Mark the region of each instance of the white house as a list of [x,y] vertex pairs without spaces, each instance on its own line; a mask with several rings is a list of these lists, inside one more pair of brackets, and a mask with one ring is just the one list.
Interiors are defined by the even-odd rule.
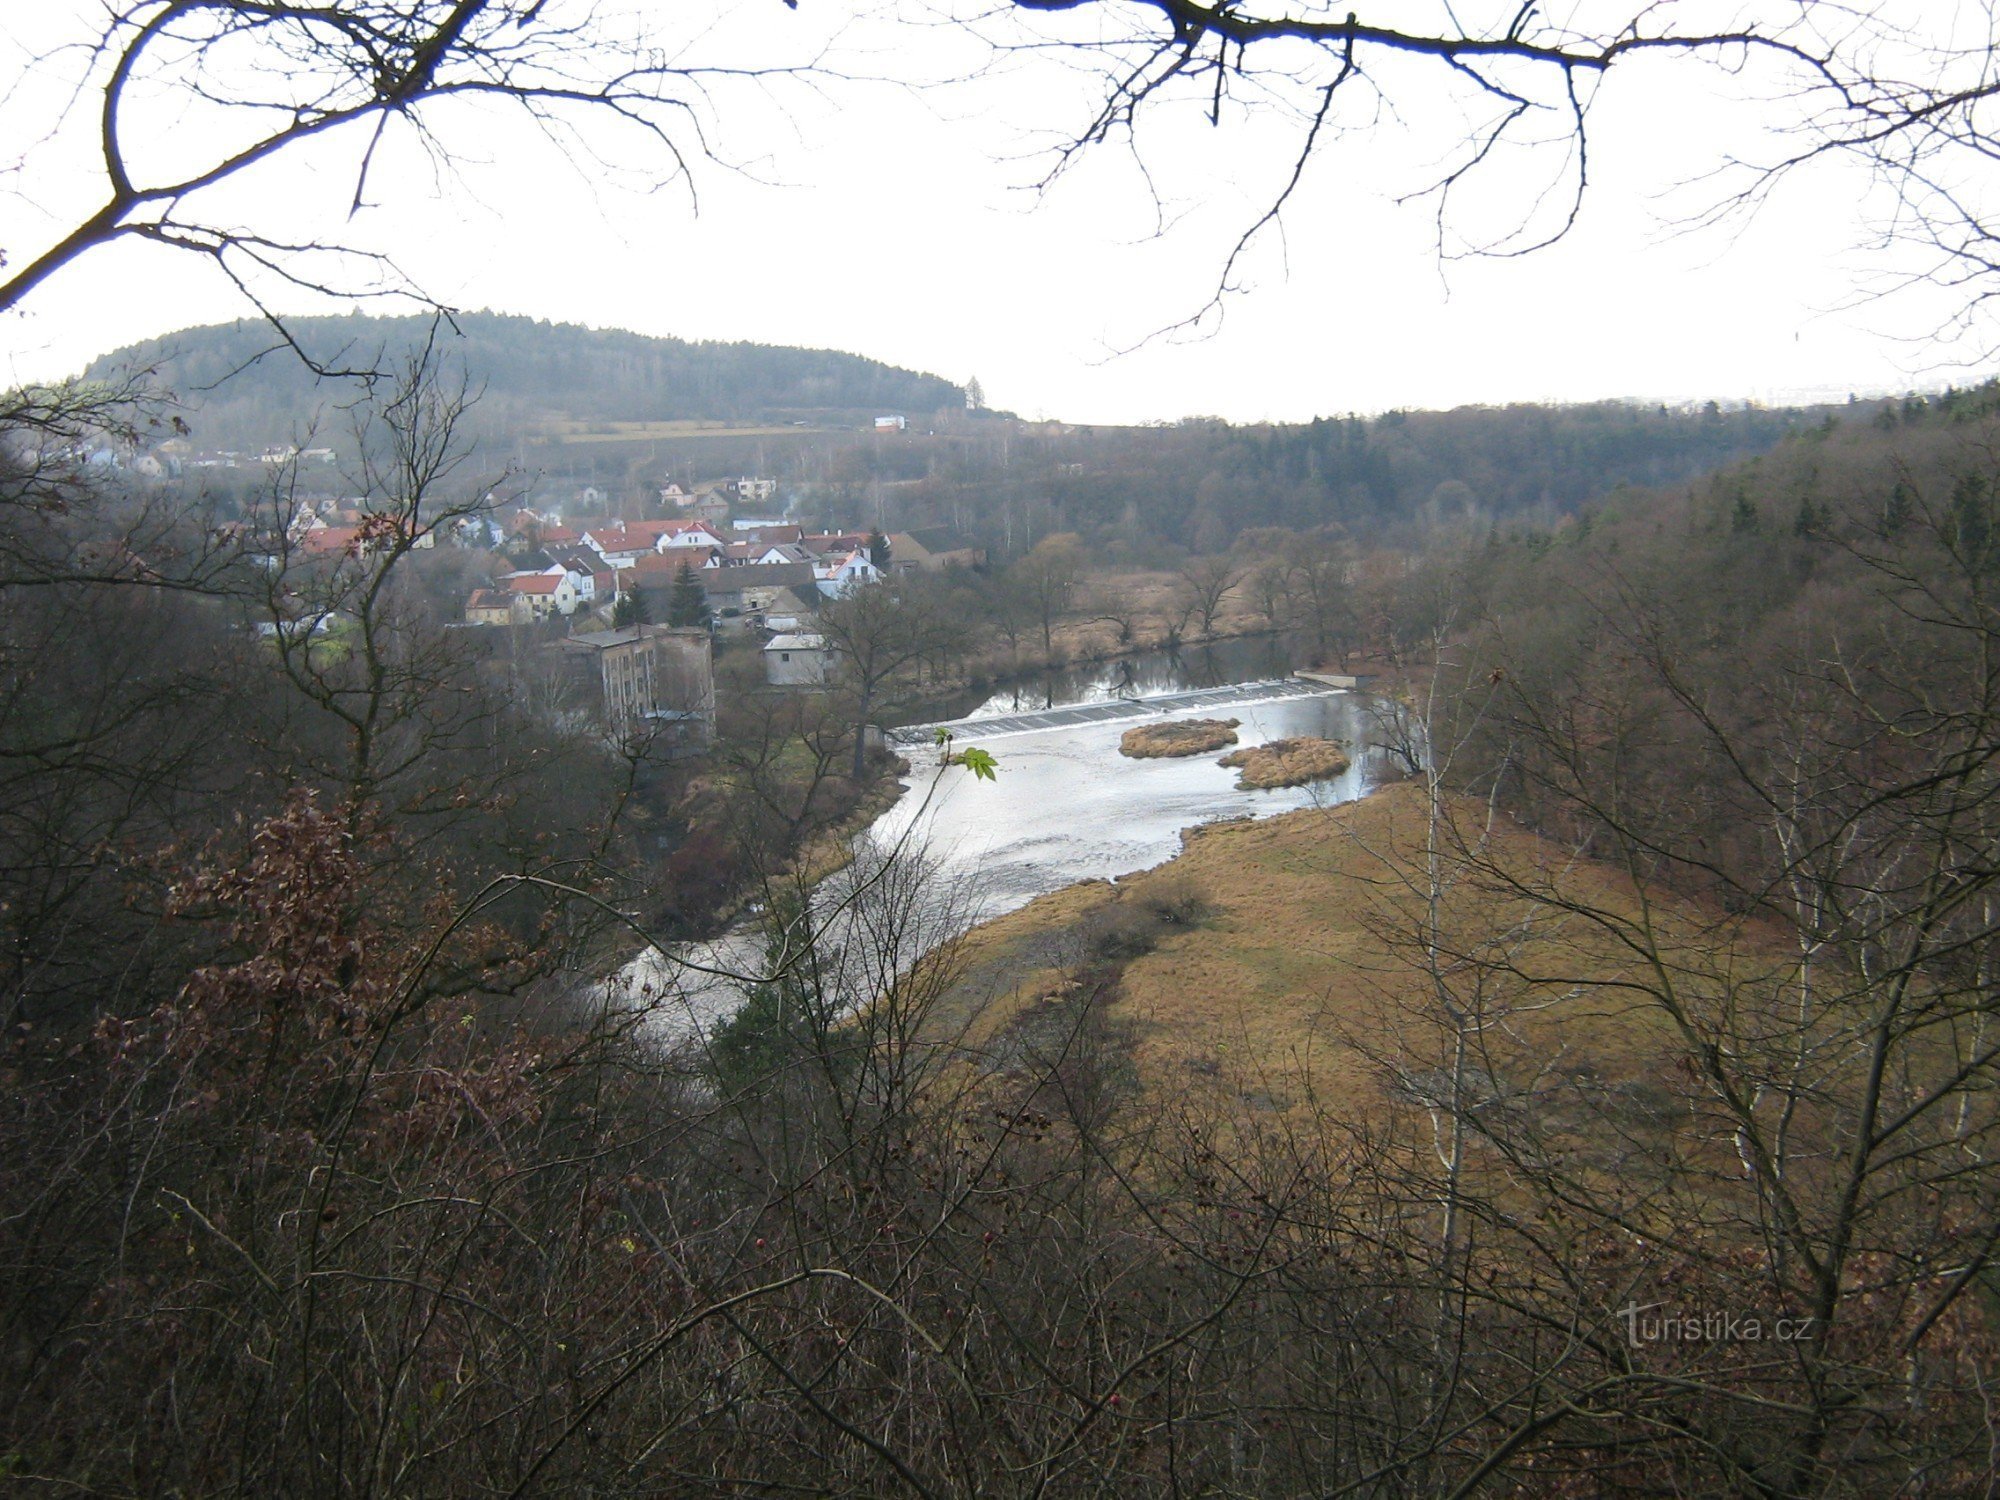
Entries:
[[669,523],[660,536],[659,549],[664,552],[674,548],[701,547],[724,549],[729,545],[724,536],[704,522]]
[[526,600],[528,612],[532,619],[544,619],[553,613],[567,616],[575,612],[582,602],[578,576],[558,567],[546,571],[509,574],[497,581],[512,594]]
[[813,569],[816,584],[823,595],[840,598],[855,588],[880,581],[883,575],[875,566],[865,549],[858,549],[850,553],[835,556]]

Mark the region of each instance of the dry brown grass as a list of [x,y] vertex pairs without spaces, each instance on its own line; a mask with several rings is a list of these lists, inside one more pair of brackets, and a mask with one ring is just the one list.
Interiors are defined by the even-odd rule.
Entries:
[[1119,748],[1122,755],[1134,758],[1173,758],[1199,755],[1237,742],[1236,729],[1241,720],[1230,719],[1197,719],[1140,725],[1122,734]]
[[1240,770],[1238,790],[1267,790],[1300,786],[1341,775],[1349,769],[1351,762],[1335,742],[1311,737],[1283,738],[1236,751],[1218,759],[1221,766]]
[[[1320,1106],[1357,1120],[1414,1107],[1397,1082],[1439,1067],[1450,1038],[1417,940],[1425,916],[1427,819],[1423,787],[1415,783],[1386,787],[1360,802],[1193,830],[1175,861],[1116,883],[1088,882],[1052,894],[976,930],[967,944],[971,980],[944,1005],[938,1023],[985,1065],[1005,1070],[1019,1036],[1075,1000],[1079,974],[1095,987],[1099,1016],[1125,1051],[1136,1087],[1165,1102],[1195,1087],[1223,1089],[1253,1109],[1280,1113]],[[1486,934],[1506,934],[1505,970],[1487,977],[1482,1003],[1493,1007],[1479,1044],[1497,1077],[1549,1071],[1644,1095],[1680,1065],[1686,1050],[1658,1011],[1622,985],[1643,978],[1635,959],[1596,927],[1491,879],[1461,876],[1444,905],[1439,937],[1447,969]],[[1585,860],[1471,804],[1452,805],[1450,838],[1480,836],[1485,857],[1524,887],[1544,886],[1570,900],[1636,914],[1640,899],[1620,873]],[[1726,954],[1714,947],[1713,913],[1651,907],[1650,919],[1690,987],[1759,969],[1778,975],[1789,962],[1780,944],[1741,937]],[[1108,908],[1147,903],[1153,890],[1200,890],[1209,909],[1203,920],[1158,933],[1149,951],[1117,964],[1093,963],[1088,937]],[[1461,966],[1451,982],[1471,986]]]

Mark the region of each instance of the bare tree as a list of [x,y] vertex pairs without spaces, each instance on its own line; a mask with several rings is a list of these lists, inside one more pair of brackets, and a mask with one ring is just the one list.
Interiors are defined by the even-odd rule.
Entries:
[[1054,658],[1053,633],[1055,622],[1068,608],[1082,569],[1082,546],[1076,535],[1067,532],[1045,537],[1009,569],[1009,577],[1028,604],[1033,617],[1040,627],[1045,662]]
[[1179,569],[1178,574],[1183,603],[1188,614],[1200,616],[1202,635],[1213,636],[1215,620],[1223,602],[1242,580],[1242,570],[1234,560],[1224,555],[1194,558]]
[[[340,0],[328,5],[218,0],[137,0],[108,9],[99,32],[80,48],[36,63],[57,71],[76,58],[69,108],[95,131],[98,208],[39,244],[9,246],[0,311],[13,309],[42,283],[86,253],[119,240],[139,239],[204,256],[261,308],[259,285],[270,280],[318,292],[380,288],[388,263],[323,245],[295,244],[238,222],[220,203],[224,187],[326,139],[346,145],[353,209],[368,204],[376,156],[408,139],[449,157],[463,105],[490,102],[514,107],[545,134],[603,162],[629,142],[654,178],[679,177],[705,148],[704,121],[714,89],[760,71],[703,67],[637,29],[623,30],[596,8],[555,0]],[[164,155],[148,148],[168,129],[188,150]]]
[[919,667],[953,651],[960,631],[935,585],[915,574],[855,589],[821,609],[816,626],[837,653],[842,682],[853,697],[854,738],[851,767],[857,783],[866,775],[866,732],[892,686]]
[[[1116,11],[1102,0],[1015,0],[1009,27],[988,29],[1001,50],[1082,49],[1070,16],[1086,12],[1104,26],[1087,45],[1100,64],[1100,101],[1054,154],[1050,181],[1103,145],[1129,149],[1150,164],[1172,152],[1170,130],[1151,151],[1155,118],[1196,117],[1221,130],[1256,122],[1259,155],[1235,170],[1257,175],[1261,202],[1231,246],[1207,297],[1180,326],[1204,322],[1248,283],[1247,260],[1295,202],[1340,174],[1313,172],[1314,163],[1368,153],[1379,159],[1385,133],[1409,138],[1398,200],[1428,207],[1441,259],[1523,256],[1569,233],[1602,175],[1592,133],[1593,106],[1607,91],[1665,61],[1690,110],[1723,92],[1758,102],[1773,132],[1716,160],[1684,159],[1661,189],[1699,179],[1712,193],[1695,223],[1755,210],[1796,173],[1831,166],[1858,167],[1856,238],[1892,251],[1888,284],[1944,287],[1951,334],[1982,330],[1974,357],[1991,349],[1987,315],[2000,210],[1990,166],[1996,140],[1992,64],[1999,38],[1991,14],[1945,6],[1916,20],[1882,6],[1772,0],[1719,9],[1632,4],[1561,10],[1504,0],[1441,7],[1430,17],[1382,4],[1323,10],[1290,4],[1152,0]],[[1272,153],[1269,131],[1288,130],[1288,145]]]

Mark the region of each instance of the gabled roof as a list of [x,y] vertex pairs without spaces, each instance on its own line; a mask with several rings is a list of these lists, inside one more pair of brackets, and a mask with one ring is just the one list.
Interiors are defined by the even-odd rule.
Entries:
[[891,535],[892,553],[897,540],[905,538],[914,542],[925,552],[931,554],[980,550],[979,545],[948,527],[933,527]]
[[827,648],[825,638],[817,634],[802,633],[800,634],[783,634],[773,637],[762,649],[766,651],[795,650],[822,650]]
[[848,552],[866,545],[868,539],[867,534],[856,532],[820,533],[804,535],[800,540],[800,545],[810,552],[823,557],[832,552]]
[[550,549],[548,555],[559,565],[568,570],[584,574],[593,574],[602,570],[605,560],[600,552],[587,546],[579,546],[558,551]]
[[351,550],[361,531],[358,526],[346,526],[334,527],[322,526],[305,534],[300,543],[308,550],[319,553],[343,553]]
[[708,549],[683,548],[669,553],[646,552],[638,557],[630,570],[637,576],[650,579],[656,576],[676,577],[683,566],[699,573]]
[[539,595],[552,595],[558,591],[567,575],[536,574],[512,575],[502,580],[512,592]]
[[496,609],[511,610],[511,601],[505,592],[492,589],[475,589],[468,598],[466,608],[468,612],[483,609]]
[[700,570],[697,575],[709,595],[737,594],[751,588],[811,588],[813,569],[808,563],[786,564],[746,564],[727,568]]

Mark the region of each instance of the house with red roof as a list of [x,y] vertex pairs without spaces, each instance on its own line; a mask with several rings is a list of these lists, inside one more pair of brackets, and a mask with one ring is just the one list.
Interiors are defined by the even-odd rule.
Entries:
[[543,572],[509,574],[497,581],[516,599],[525,601],[528,617],[534,620],[546,619],[552,614],[571,615],[582,602],[576,576],[558,568]]

